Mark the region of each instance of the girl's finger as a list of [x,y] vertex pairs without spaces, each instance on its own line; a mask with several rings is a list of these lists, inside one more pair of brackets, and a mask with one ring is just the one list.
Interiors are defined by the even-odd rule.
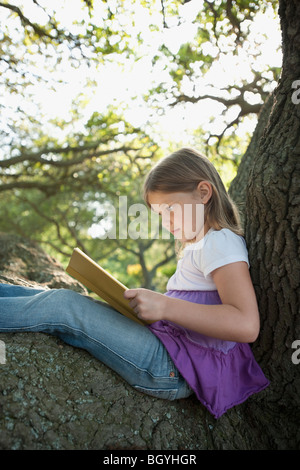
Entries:
[[137,292],[135,289],[127,289],[124,293],[124,297],[128,299],[133,298],[136,296]]

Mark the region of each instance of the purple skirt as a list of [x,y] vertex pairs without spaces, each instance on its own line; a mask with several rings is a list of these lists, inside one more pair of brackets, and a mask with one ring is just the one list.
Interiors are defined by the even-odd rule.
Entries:
[[[262,390],[267,387],[269,383],[255,359],[249,344],[221,340],[205,336],[170,322],[162,320],[149,325],[150,330],[159,338],[166,348],[177,368],[195,393],[200,402],[217,418],[224,414],[228,409],[245,401],[249,396]],[[213,305],[222,304],[217,291],[167,291],[165,295],[200,304]]]

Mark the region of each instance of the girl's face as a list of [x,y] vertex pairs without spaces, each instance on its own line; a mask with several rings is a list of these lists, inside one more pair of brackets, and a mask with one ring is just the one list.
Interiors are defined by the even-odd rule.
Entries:
[[208,228],[204,222],[204,205],[203,194],[198,189],[193,192],[179,192],[167,193],[159,191],[150,192],[148,195],[148,201],[152,208],[150,209],[162,216],[162,225],[165,228],[177,238],[183,242],[193,241],[197,241],[203,238],[209,227]]

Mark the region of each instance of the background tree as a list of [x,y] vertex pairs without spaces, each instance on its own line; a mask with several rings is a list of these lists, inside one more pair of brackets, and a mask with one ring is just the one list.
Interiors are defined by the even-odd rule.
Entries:
[[[83,92],[74,97],[69,120],[58,116],[50,121],[37,106],[28,111],[28,102],[34,100],[34,87],[42,86],[45,91],[51,87],[56,88],[62,80],[61,73],[69,61],[73,69],[96,70],[105,61],[118,62],[118,57],[134,56],[135,52],[129,44],[130,37],[121,24],[125,14],[130,24],[130,14],[123,2],[118,2],[113,6],[103,3],[94,8],[87,2],[82,2],[82,8],[72,18],[68,29],[64,27],[59,11],[55,11],[55,5],[44,7],[37,2],[17,6],[8,2],[0,2],[2,17],[2,73],[0,84],[4,96],[22,95],[13,113],[12,100],[2,104],[3,125],[1,133],[2,147],[2,156],[0,160],[0,188],[2,203],[0,213],[1,230],[16,232],[39,242],[52,254],[64,262],[68,260],[74,246],[78,246],[129,285],[134,282],[147,287],[157,287],[157,269],[174,259],[174,250],[171,244],[163,252],[154,246],[157,262],[153,263],[152,245],[160,244],[154,240],[141,240],[133,244],[130,239],[126,244],[114,239],[104,239],[99,250],[99,239],[93,237],[91,229],[102,222],[105,212],[105,207],[110,204],[118,205],[118,195],[130,195],[131,202],[142,201],[140,192],[144,175],[156,157],[157,145],[151,141],[144,131],[129,124],[124,117],[120,109],[116,110],[111,106],[89,116],[84,121],[81,114],[86,100]],[[86,85],[90,90],[94,84],[87,74]]]
[[[194,36],[177,48],[163,44],[154,59],[155,64],[164,63],[172,83],[167,80],[159,84],[149,93],[149,98],[159,106],[158,96],[164,96],[162,113],[166,111],[166,105],[187,110],[194,116],[201,115],[201,107],[209,102],[213,110],[206,125],[197,129],[203,150],[210,158],[218,156],[219,160],[229,163],[236,169],[245,150],[242,139],[237,143],[236,131],[245,122],[255,121],[265,101],[276,84],[280,73],[280,67],[263,63],[262,57],[266,53],[268,37],[266,31],[253,29],[255,19],[261,14],[271,10],[277,11],[278,1],[254,1],[237,2],[230,0],[222,0],[215,2],[204,0],[188,26],[195,31]],[[172,17],[173,2],[165,3],[164,16],[165,27],[172,29],[176,20],[184,25],[184,18]],[[250,141],[246,135],[246,145]]]
[[[171,243],[166,247],[163,255],[158,256],[158,263],[150,262],[152,255],[147,253],[157,241],[150,238],[134,240],[119,240],[119,196],[127,196],[127,208],[141,199],[141,192],[143,179],[157,153],[157,148],[141,130],[133,128],[112,111],[106,115],[93,114],[86,125],[87,134],[70,135],[63,146],[59,146],[50,139],[41,146],[32,141],[30,148],[35,150],[19,149],[18,155],[0,161],[3,174],[0,188],[3,204],[0,216],[2,230],[15,232],[28,237],[47,247],[49,252],[61,255],[62,260],[68,259],[75,245],[112,271],[123,281],[136,282],[148,288],[155,287],[154,279],[157,268],[174,259],[174,250]],[[111,207],[115,208],[116,219],[111,219],[115,229],[114,234],[105,233],[112,231],[106,225],[110,222],[107,213]],[[140,269],[131,270],[131,277],[126,266],[138,264]],[[122,133],[119,129],[120,122],[124,128]],[[119,264],[112,260],[119,257]],[[94,229],[99,235],[93,236]],[[119,143],[113,143],[116,138]]]

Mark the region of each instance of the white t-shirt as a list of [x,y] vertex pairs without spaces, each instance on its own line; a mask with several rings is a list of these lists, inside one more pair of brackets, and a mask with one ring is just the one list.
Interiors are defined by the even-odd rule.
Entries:
[[248,254],[244,238],[227,229],[218,230],[210,229],[202,240],[186,247],[183,251],[183,257],[178,262],[176,271],[167,283],[167,290],[216,290],[216,286],[210,273],[216,269],[224,265],[240,261],[246,262],[249,266]]

